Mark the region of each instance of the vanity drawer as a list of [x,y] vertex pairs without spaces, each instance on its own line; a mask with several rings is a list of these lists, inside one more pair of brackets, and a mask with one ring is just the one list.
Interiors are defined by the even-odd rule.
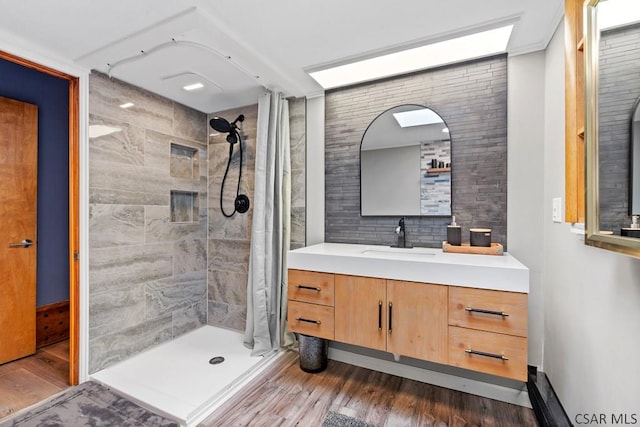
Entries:
[[290,332],[295,332],[326,339],[334,340],[334,308],[315,304],[304,303],[295,301],[288,301],[288,324]]
[[328,306],[334,306],[334,275],[331,273],[324,273],[290,269],[288,271],[288,299],[297,301],[306,302]]
[[449,325],[469,328],[506,334],[523,337],[527,337],[527,294],[512,292],[449,286]]
[[527,381],[527,338],[449,326],[449,364],[458,367],[514,379],[521,381]]

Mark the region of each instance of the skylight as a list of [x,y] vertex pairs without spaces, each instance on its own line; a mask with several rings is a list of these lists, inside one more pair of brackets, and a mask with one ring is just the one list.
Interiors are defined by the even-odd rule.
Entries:
[[621,26],[635,22],[640,20],[640,2],[637,0],[611,0],[598,3],[598,27],[602,30]]
[[443,123],[443,121],[439,115],[427,108],[423,108],[415,110],[393,113],[393,116],[401,128],[431,124]]
[[405,50],[368,59],[309,73],[323,88],[328,89],[405,73],[476,58],[484,57],[505,52],[514,25],[509,25],[502,27],[477,33],[415,48]]

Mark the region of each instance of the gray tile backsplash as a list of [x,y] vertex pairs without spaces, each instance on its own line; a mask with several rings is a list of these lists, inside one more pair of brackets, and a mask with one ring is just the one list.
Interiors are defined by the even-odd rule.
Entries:
[[628,227],[631,222],[629,214],[630,151],[630,136],[632,110],[640,95],[640,24],[602,32],[600,40],[599,65],[599,97],[598,101],[599,117],[599,176],[600,230],[607,230],[619,235],[621,226]]
[[[369,123],[385,110],[400,104],[420,104],[433,109],[444,119],[450,129],[452,174],[452,213],[463,227],[463,241],[469,241],[469,227],[492,227],[493,240],[506,246],[507,144],[507,62],[505,56],[498,56],[335,90],[328,92],[325,97],[326,116],[325,121],[325,242],[335,242],[390,245],[398,242],[394,229],[398,222],[399,217],[361,217],[360,212],[360,142]],[[406,219],[407,241],[414,245],[439,247],[446,238],[446,224],[450,222],[451,217],[410,217]]]

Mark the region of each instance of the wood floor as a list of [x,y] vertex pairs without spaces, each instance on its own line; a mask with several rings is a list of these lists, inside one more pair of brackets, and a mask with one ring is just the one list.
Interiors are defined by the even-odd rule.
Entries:
[[377,426],[397,427],[414,426],[538,426],[534,413],[530,409],[422,383],[330,360],[326,371],[316,374],[308,374],[299,369],[297,352],[289,352],[284,356],[280,357],[269,370],[251,383],[242,391],[217,410],[200,425],[205,427],[234,426],[321,426],[328,411],[337,412]]
[[0,365],[0,421],[5,417],[19,410],[32,405],[69,387],[67,384],[69,364],[69,341],[67,340],[37,350],[36,354],[16,361]]

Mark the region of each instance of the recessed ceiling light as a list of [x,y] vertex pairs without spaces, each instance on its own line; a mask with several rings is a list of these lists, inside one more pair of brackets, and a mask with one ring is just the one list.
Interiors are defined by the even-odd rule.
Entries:
[[124,103],[120,105],[120,108],[127,109],[134,106],[134,104],[130,102],[126,102],[128,103]]
[[191,91],[203,88],[204,86],[202,83],[198,82],[192,84],[186,85],[182,88],[187,91]]
[[395,113],[392,114],[401,128],[416,126],[443,123],[442,118],[438,114],[427,108],[419,109]]
[[423,46],[405,50],[343,65],[309,73],[323,88],[328,89],[381,78],[425,69],[441,65],[454,63],[471,59],[484,57],[505,52],[514,25],[509,25],[502,27],[477,33]]
[[637,0],[611,0],[599,2],[597,7],[598,9],[597,16],[599,29],[602,30],[623,26],[640,20],[640,2]]
[[449,129],[446,127],[442,129],[442,132],[445,133],[449,133]]

